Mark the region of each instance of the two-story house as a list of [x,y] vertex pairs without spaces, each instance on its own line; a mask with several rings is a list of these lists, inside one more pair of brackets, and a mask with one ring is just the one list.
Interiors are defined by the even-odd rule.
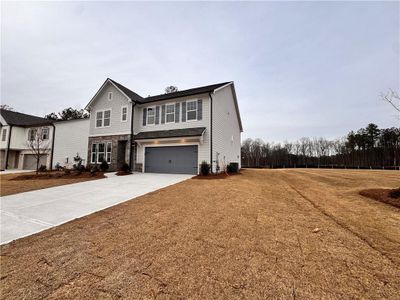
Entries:
[[110,165],[110,170],[115,170],[127,162],[135,171],[166,173],[181,173],[198,174],[201,162],[205,161],[212,165],[212,172],[222,171],[229,163],[234,162],[240,164],[240,155],[242,126],[237,99],[233,82],[227,82],[144,98],[122,85],[111,79],[107,79],[85,108],[90,111],[90,123],[87,160],[89,164],[99,164],[105,159]]
[[[44,165],[49,169],[54,167],[58,163],[63,166],[72,167],[74,162],[72,158],[78,154],[86,160],[88,140],[89,124],[89,119],[84,119],[64,121],[54,121],[35,116],[8,110],[0,109],[0,169],[17,169],[36,170],[37,156],[35,152],[40,155],[39,164]],[[38,137],[40,140],[40,144],[35,143]],[[31,148],[32,143],[35,148]],[[38,147],[41,150],[37,151]]]

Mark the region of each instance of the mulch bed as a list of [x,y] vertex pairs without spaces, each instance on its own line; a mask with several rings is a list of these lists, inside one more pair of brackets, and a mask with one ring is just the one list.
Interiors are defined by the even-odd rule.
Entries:
[[70,173],[66,173],[63,171],[51,171],[47,172],[42,172],[38,174],[23,174],[9,180],[19,181],[28,180],[38,180],[38,179],[42,180],[61,179],[82,178],[105,178],[104,173],[102,172],[97,172],[94,174],[89,173],[91,172],[84,172],[80,173],[72,171]]
[[195,179],[202,179],[207,180],[220,179],[224,179],[230,177],[230,176],[241,175],[241,173],[240,172],[236,173],[228,173],[210,174],[206,176],[204,175],[198,175],[192,178]]
[[367,189],[359,192],[360,195],[370,198],[374,200],[382,202],[391,205],[395,207],[400,208],[400,197],[396,197],[395,193],[393,191],[399,190],[397,189]]
[[118,176],[122,176],[131,175],[134,173],[130,172],[119,171],[115,174]]

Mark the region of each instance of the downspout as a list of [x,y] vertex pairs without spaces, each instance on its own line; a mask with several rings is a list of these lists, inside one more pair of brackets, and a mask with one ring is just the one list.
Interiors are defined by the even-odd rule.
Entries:
[[54,150],[55,138],[55,134],[56,128],[54,124],[52,122],[51,125],[53,127],[52,142],[51,151],[50,166],[50,170],[54,169],[53,168],[53,162]]
[[211,169],[211,173],[213,173],[213,104],[212,106],[213,102],[212,93],[209,93],[210,101],[210,159]]
[[129,166],[131,171],[133,171],[134,164],[134,160],[135,160],[133,151],[134,135],[134,109],[136,102],[132,101],[131,119],[131,132],[130,145]]
[[13,125],[10,125],[10,127],[8,139],[7,150],[6,154],[6,158],[5,169],[8,169],[8,160],[9,156],[10,144],[12,131]]

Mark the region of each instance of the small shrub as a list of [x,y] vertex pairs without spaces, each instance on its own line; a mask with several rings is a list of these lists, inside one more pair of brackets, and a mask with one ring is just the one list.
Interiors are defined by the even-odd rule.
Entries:
[[96,175],[96,173],[98,170],[97,166],[96,165],[90,168],[90,173],[92,176]]
[[206,161],[202,161],[201,165],[200,166],[200,171],[201,175],[205,176],[209,175],[210,171],[210,166]]
[[67,168],[64,168],[64,173],[65,175],[69,175],[71,172],[71,170]]
[[100,165],[100,169],[104,172],[105,172],[109,169],[109,165],[108,164],[104,159]]
[[126,162],[120,167],[119,171],[121,171],[126,173],[130,172],[130,168],[128,164]]
[[400,188],[395,188],[397,189],[394,189],[389,192],[389,196],[392,198],[396,198],[394,199],[400,198]]
[[79,155],[78,152],[77,154],[73,159],[75,163],[73,166],[73,167],[77,172],[78,170],[78,174],[82,173],[82,170],[83,172],[85,168],[82,164],[83,160],[82,159]]
[[58,161],[57,164],[56,162],[54,169],[55,167],[55,170],[59,171],[63,169],[63,168]]
[[39,172],[45,172],[47,169],[46,165],[40,165],[39,170],[38,168]]
[[234,162],[231,162],[227,167],[227,172],[230,173],[237,173],[239,169],[239,164]]

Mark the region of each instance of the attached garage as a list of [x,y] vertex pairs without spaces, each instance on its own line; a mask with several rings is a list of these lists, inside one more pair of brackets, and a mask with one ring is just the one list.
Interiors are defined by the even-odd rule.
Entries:
[[[24,157],[23,165],[23,169],[28,170],[36,170],[36,155],[30,154],[25,154]],[[39,165],[40,168],[40,165],[47,165],[47,155],[41,155]]]
[[192,174],[198,174],[198,146],[196,145],[194,146],[180,146],[146,147],[145,150],[145,172],[158,173]]

